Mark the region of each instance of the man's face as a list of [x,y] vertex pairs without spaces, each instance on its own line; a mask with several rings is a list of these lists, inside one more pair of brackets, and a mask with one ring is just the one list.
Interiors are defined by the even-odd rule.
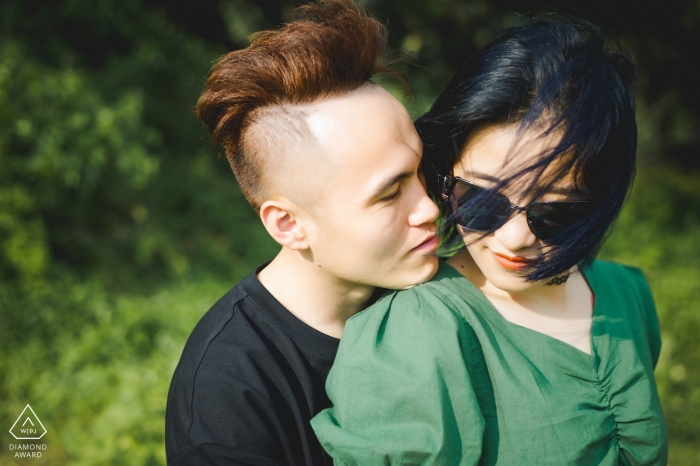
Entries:
[[317,171],[307,180],[317,195],[307,208],[308,218],[306,231],[309,247],[306,256],[316,264],[341,280],[393,289],[403,289],[430,279],[437,270],[438,262],[435,252],[438,242],[436,231],[437,208],[427,195],[418,173],[422,152],[422,143],[406,110],[391,94],[377,86],[366,86],[343,97],[330,99],[314,104],[306,122],[319,145],[325,167]]

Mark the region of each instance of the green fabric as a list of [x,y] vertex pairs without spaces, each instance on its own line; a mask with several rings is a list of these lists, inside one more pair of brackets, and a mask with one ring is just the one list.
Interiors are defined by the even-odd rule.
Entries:
[[369,466],[390,464],[487,465],[665,465],[667,458],[667,433],[653,375],[661,344],[655,308],[646,280],[638,269],[597,260],[585,275],[595,295],[591,356],[551,337],[506,321],[475,286],[444,262],[433,280],[405,291],[388,293],[371,307],[348,320],[334,365],[325,386],[334,406],[323,411],[312,420],[314,430],[336,464]]

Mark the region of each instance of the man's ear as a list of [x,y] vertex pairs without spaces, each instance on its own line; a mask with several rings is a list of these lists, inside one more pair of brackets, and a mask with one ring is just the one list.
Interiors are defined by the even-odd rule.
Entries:
[[304,229],[300,223],[297,214],[298,206],[285,199],[279,199],[277,200],[270,200],[263,203],[259,214],[265,228],[275,241],[289,249],[298,250],[308,249],[307,238]]

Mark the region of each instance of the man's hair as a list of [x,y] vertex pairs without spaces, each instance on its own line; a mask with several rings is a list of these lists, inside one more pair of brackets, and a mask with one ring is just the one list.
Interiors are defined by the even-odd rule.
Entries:
[[380,63],[379,59],[387,44],[387,30],[381,23],[369,17],[350,0],[322,0],[318,3],[303,5],[297,9],[300,19],[275,30],[253,34],[250,47],[226,54],[216,63],[196,107],[196,112],[215,142],[222,145],[235,175],[246,198],[257,212],[267,197],[265,172],[299,164],[300,161],[283,159],[304,155],[298,146],[309,146],[310,133],[306,125],[302,106],[324,98],[342,96],[364,85],[376,74],[385,74],[405,82],[400,73]]

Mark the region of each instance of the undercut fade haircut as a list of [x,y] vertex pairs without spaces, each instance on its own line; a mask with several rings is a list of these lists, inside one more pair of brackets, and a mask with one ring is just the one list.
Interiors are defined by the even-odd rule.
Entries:
[[[577,222],[545,248],[525,278],[531,282],[562,274],[576,265],[583,269],[591,264],[618,216],[630,189],[634,177],[637,136],[633,90],[634,66],[630,55],[615,41],[607,37],[599,27],[578,18],[548,14],[536,18],[528,25],[507,30],[474,56],[458,71],[427,113],[415,123],[424,144],[423,166],[430,194],[441,206],[443,244],[454,246],[462,240],[447,205],[441,198],[441,177],[450,175],[471,135],[486,127],[517,124],[521,138],[527,129],[539,132],[545,137],[552,133],[561,134],[561,139],[555,148],[540,155],[536,162],[501,180],[494,189],[501,189],[513,183],[525,199],[536,199],[550,189],[556,181],[572,173],[579,196],[594,201],[595,210]],[[477,198],[464,207],[476,209],[486,200]],[[519,153],[516,146],[507,154],[511,160]]]
[[[294,147],[308,145],[311,134],[306,126],[303,106],[325,98],[342,96],[368,83],[377,74],[398,80],[401,85],[407,86],[407,82],[400,72],[390,67],[392,62],[384,59],[387,42],[387,30],[381,23],[370,17],[354,3],[348,0],[323,0],[317,3],[300,6],[296,11],[300,18],[277,29],[253,34],[250,47],[225,54],[215,65],[196,107],[196,113],[215,142],[222,145],[241,189],[249,203],[258,212],[267,195],[265,171],[276,170],[280,157],[304,157],[304,151],[294,151]],[[303,166],[303,161],[291,160],[287,164]],[[248,135],[248,130],[264,119],[262,124]]]

